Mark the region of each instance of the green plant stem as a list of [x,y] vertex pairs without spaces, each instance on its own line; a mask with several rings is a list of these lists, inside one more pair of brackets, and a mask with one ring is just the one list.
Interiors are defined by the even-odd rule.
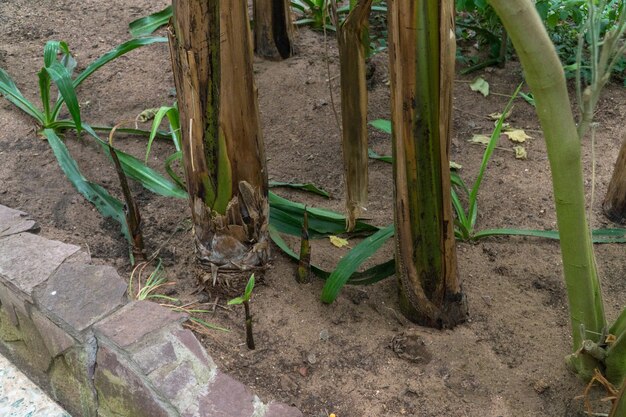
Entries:
[[[582,324],[590,340],[596,341],[606,325],[602,300],[585,209],[584,188],[581,158],[581,146],[572,112],[563,70],[555,49],[531,0],[489,0],[500,17],[514,45],[525,73],[526,80],[535,98],[537,111],[544,134],[551,168],[564,272],[569,302],[574,352],[580,348],[583,340],[579,330]],[[570,363],[581,377],[590,379],[594,368],[598,365],[596,360],[587,356],[574,358]]]
[[296,277],[296,281],[301,284],[310,282],[311,264],[311,248],[308,230],[308,215],[305,207],[305,211],[303,217],[299,263],[297,268]]
[[244,300],[243,303],[245,312],[246,334],[246,341],[247,347],[251,350],[255,350],[255,345],[253,336],[252,317],[250,313],[249,302]]

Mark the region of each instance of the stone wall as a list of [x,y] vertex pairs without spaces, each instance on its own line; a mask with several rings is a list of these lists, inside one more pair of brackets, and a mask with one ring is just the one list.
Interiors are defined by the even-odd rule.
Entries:
[[0,205],[0,351],[14,363],[74,416],[97,417],[298,417],[303,415],[297,409],[278,403],[264,403],[241,383],[221,372],[191,331],[181,325],[188,317],[147,301],[129,301],[126,292],[126,284],[112,267],[90,265],[90,256],[76,246],[46,239],[34,234],[38,227],[26,214]]

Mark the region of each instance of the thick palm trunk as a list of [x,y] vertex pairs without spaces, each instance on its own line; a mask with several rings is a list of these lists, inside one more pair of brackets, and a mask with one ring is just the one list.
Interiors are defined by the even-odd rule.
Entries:
[[449,141],[451,114],[451,97],[454,72],[455,42],[453,25],[454,5],[453,0],[391,0],[389,4],[390,62],[391,74],[396,236],[397,254],[397,272],[400,283],[400,306],[404,314],[414,322],[431,327],[452,327],[466,319],[467,305],[457,274],[457,265],[450,191],[449,162]]
[[608,218],[617,223],[626,223],[626,137],[622,144],[608,188],[603,204],[604,211]]
[[366,47],[369,43],[368,34],[368,18],[370,14],[372,0],[360,0],[352,9],[343,24],[337,24],[337,34],[340,62],[342,125],[342,143],[346,189],[346,195],[347,229],[352,231],[357,219],[365,208],[368,195],[368,159],[367,114],[368,97],[366,79]]
[[179,108],[185,172],[191,208],[198,257],[201,261],[227,269],[244,269],[263,265],[267,261],[269,248],[267,233],[269,214],[267,199],[267,177],[252,68],[252,54],[245,0],[200,2],[189,0],[173,0],[172,30],[170,34],[170,47]]
[[254,0],[254,50],[257,55],[264,58],[277,60],[289,58],[293,53],[293,25],[291,19],[290,0]]

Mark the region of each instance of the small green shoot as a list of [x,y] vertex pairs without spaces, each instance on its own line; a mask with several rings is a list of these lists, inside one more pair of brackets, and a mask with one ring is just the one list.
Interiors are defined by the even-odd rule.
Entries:
[[250,313],[249,303],[251,298],[253,289],[255,284],[254,274],[252,274],[249,279],[242,296],[231,299],[228,303],[228,305],[243,305],[245,312],[246,336],[246,342],[247,346],[250,350],[254,350],[255,346],[253,337],[252,316]]

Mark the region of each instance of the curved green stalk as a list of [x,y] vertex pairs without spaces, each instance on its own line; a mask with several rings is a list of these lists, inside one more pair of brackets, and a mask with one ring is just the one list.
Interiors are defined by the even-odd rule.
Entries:
[[[501,19],[511,38],[525,72],[525,78],[535,98],[537,111],[544,134],[551,168],[564,272],[569,302],[574,352],[582,345],[581,325],[586,331],[584,337],[596,341],[606,325],[602,300],[585,209],[584,190],[581,157],[581,146],[572,112],[563,70],[553,45],[531,0],[489,0]],[[587,356],[575,355],[570,362],[581,377],[589,379],[598,362]]]

